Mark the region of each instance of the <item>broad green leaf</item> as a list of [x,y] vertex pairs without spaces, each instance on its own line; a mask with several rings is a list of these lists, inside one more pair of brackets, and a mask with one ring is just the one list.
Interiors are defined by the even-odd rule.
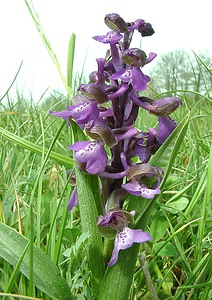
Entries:
[[[81,224],[83,233],[89,233],[89,238],[87,243],[85,244],[91,275],[91,282],[95,297],[97,295],[103,278],[105,269],[103,255],[103,251],[102,238],[97,229],[96,223],[100,210],[101,202],[98,177],[94,175],[87,175],[86,173],[79,171],[77,167],[75,167],[76,179],[77,190],[79,203]],[[86,139],[86,137],[81,129],[77,124],[72,121],[71,123],[74,140],[74,142],[81,141]]]
[[98,215],[96,203],[90,183],[90,175],[87,175],[81,172],[76,168],[76,180],[78,197],[80,210],[80,215],[82,230],[85,233],[89,233],[89,238],[86,244],[86,248],[91,274],[91,281],[93,289],[96,295],[97,293],[102,281],[104,273],[103,246],[102,248],[102,238],[97,229],[96,223]]
[[[74,298],[67,283],[64,278],[60,275],[60,271],[45,252],[41,250],[38,246],[34,245],[33,248],[33,277],[35,286],[53,299],[70,300]],[[22,254],[29,242],[29,240],[25,237],[12,228],[0,222],[0,256],[9,263],[15,267],[18,263],[22,256]],[[29,279],[30,275],[30,253],[28,248],[19,268],[20,272],[24,275]]]
[[169,201],[162,207],[173,214],[177,214],[179,211],[183,211],[188,205],[189,201],[186,197],[180,197],[180,198],[174,201]]
[[150,227],[150,233],[153,239],[153,242],[156,242],[162,238],[165,234],[168,227],[168,222],[165,216],[159,216],[157,213],[154,217],[154,219]]
[[[177,256],[178,254],[178,252],[174,245],[170,242],[167,243],[163,241],[163,242],[156,243],[153,245],[153,249],[154,253],[157,252],[158,252],[157,254],[161,256],[162,257],[164,257],[169,256],[167,257]],[[163,245],[164,243],[164,247]],[[158,251],[159,249],[159,252]]]

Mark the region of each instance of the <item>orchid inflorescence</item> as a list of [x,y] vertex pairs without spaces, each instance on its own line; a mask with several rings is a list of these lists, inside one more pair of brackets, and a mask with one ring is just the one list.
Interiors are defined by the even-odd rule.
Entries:
[[[78,89],[79,93],[72,98],[72,106],[68,106],[66,110],[59,112],[50,111],[52,115],[60,117],[66,120],[69,127],[71,119],[75,121],[87,135],[90,140],[84,141],[78,141],[67,148],[74,151],[74,157],[78,168],[86,173],[98,175],[101,180],[101,192],[104,214],[98,217],[97,224],[100,233],[105,237],[114,240],[114,247],[111,259],[108,263],[109,267],[114,265],[118,258],[118,251],[129,248],[134,243],[140,243],[150,240],[151,236],[140,229],[133,229],[129,227],[133,222],[134,211],[128,212],[124,207],[124,203],[130,193],[141,198],[152,199],[160,193],[160,185],[163,173],[161,169],[148,163],[150,158],[166,140],[178,124],[169,116],[182,103],[178,97],[171,97],[155,100],[140,94],[148,88],[146,87],[151,78],[143,73],[142,68],[156,57],[156,53],[151,53],[147,56],[145,52],[138,48],[130,48],[134,32],[137,31],[142,37],[151,36],[154,32],[151,24],[139,19],[134,22],[126,23],[118,14],[112,13],[105,16],[105,23],[111,30],[104,35],[92,37],[97,41],[105,44],[109,44],[110,50],[105,58],[96,58],[98,69],[90,74],[90,82],[86,84],[81,84]],[[134,126],[140,108],[158,117],[158,128],[149,128],[148,132],[141,131]],[[74,187],[67,209],[71,210],[78,202],[77,195],[77,186]]]

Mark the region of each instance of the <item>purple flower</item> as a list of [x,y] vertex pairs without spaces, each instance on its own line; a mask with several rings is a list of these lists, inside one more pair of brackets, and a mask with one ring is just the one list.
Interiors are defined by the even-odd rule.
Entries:
[[122,183],[122,188],[123,188],[130,193],[134,195],[143,197],[144,198],[151,199],[155,197],[155,195],[156,195],[160,194],[160,190],[158,187],[154,188],[148,188],[142,181],[135,179],[137,180],[131,180],[130,182],[123,184]]
[[85,124],[92,120],[94,120],[98,119],[99,115],[99,110],[97,104],[98,103],[94,100],[87,100],[89,101],[79,103],[79,104],[71,106],[67,106],[67,110],[66,110],[59,112],[50,111],[51,114],[58,117],[61,117],[66,120],[71,117],[72,118],[76,120],[76,123],[81,124]]
[[68,203],[68,211],[71,211],[73,207],[77,205],[78,204],[78,200],[77,187],[74,187],[73,191],[72,192],[71,196]]
[[107,163],[107,154],[104,148],[104,143],[101,141],[80,141],[82,142],[77,142],[74,144],[68,147],[69,149],[74,151],[74,156],[78,162],[82,163],[86,163],[86,170],[88,173],[95,174],[100,173],[104,171]]
[[152,239],[152,237],[146,232],[144,232],[140,229],[133,230],[128,227],[126,227],[119,231],[118,230],[114,243],[114,248],[112,254],[112,256],[108,264],[108,266],[112,266],[113,265],[117,262],[119,250],[124,250],[131,247],[133,243],[141,243],[146,242]]
[[132,84],[133,89],[137,91],[142,91],[146,89],[147,88],[147,84],[150,80],[150,77],[146,75],[144,75],[140,69],[141,68],[131,66],[130,67],[123,69],[115,73],[109,77],[111,80],[115,80],[119,79],[123,81],[124,82],[131,82]]
[[122,39],[123,35],[118,31],[109,31],[106,35],[98,36],[94,36],[93,39],[102,43],[108,44],[106,43],[114,44],[118,42]]
[[177,122],[170,117],[168,116],[164,117],[159,117],[158,119],[159,123],[158,130],[157,139],[159,144],[161,145],[169,136],[172,132],[177,126],[178,125]]
[[137,164],[129,168],[127,178],[128,182],[124,184],[122,184],[122,187],[130,193],[137,196],[141,196],[144,198],[150,199],[154,198],[154,196],[160,193],[159,185],[160,185],[162,178],[162,171],[160,168],[151,166],[147,163],[137,163]]
[[128,227],[128,224],[133,222],[133,216],[135,215],[135,211],[129,212],[122,209],[112,209],[107,212],[104,216],[99,216],[97,223],[97,227],[100,233],[104,236],[110,238],[115,238],[114,247],[110,261],[108,262],[108,266],[112,266],[117,262],[119,250],[124,250],[131,247],[133,243],[140,243],[148,241],[152,238],[147,232],[144,232],[140,229],[134,230]]

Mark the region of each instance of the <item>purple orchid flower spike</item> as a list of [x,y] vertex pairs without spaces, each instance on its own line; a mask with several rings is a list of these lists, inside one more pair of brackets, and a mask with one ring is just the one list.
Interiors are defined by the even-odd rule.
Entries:
[[108,160],[106,151],[105,151],[104,147],[104,143],[101,141],[80,141],[82,142],[77,142],[74,144],[68,147],[69,149],[74,151],[74,156],[79,163],[86,163],[86,170],[87,172],[92,174],[96,174],[100,173],[104,171]]
[[[138,19],[133,22],[125,22],[116,12],[105,15],[105,24],[111,29],[104,35],[93,36],[94,40],[107,45],[108,50],[104,58],[96,58],[97,70],[92,72],[89,77],[89,83],[81,83],[77,90],[77,94],[72,99],[72,106],[67,106],[66,110],[58,112],[50,111],[51,115],[65,119],[68,125],[73,124],[72,119],[80,126],[88,140],[79,141],[68,147],[73,153],[75,160],[76,166],[82,172],[97,175],[101,188],[101,200],[98,204],[98,208],[103,205],[104,214],[99,216],[97,220],[97,227],[102,237],[114,240],[114,248],[107,266],[113,266],[118,260],[119,251],[131,247],[133,243],[142,243],[150,240],[152,236],[140,229],[132,229],[134,211],[129,212],[124,210],[126,201],[130,201],[129,193],[141,198],[137,200],[142,202],[142,198],[152,199],[159,195],[163,172],[159,167],[150,165],[151,158],[170,135],[178,124],[170,116],[182,103],[178,97],[168,97],[156,100],[146,97],[144,93],[151,78],[143,73],[143,68],[157,56],[154,52],[150,52],[148,56],[141,48],[130,47],[135,31],[143,37],[152,35],[154,31],[151,25],[142,19]],[[147,111],[153,116],[158,118],[158,127],[149,129],[145,132],[138,130],[136,119],[143,110]],[[73,181],[74,188],[68,204],[69,212],[78,202],[77,183]],[[92,214],[83,210],[83,201],[89,201],[89,198],[83,197],[80,201],[80,211],[82,211],[81,222],[87,222],[87,212],[89,217],[93,218]],[[139,219],[143,213],[139,211]],[[81,137],[74,134],[74,138]]]
[[102,235],[108,238],[115,238],[114,247],[110,261],[108,262],[108,266],[112,266],[117,262],[118,258],[118,254],[120,250],[124,250],[131,247],[133,243],[142,243],[150,240],[153,238],[146,232],[144,232],[140,229],[132,229],[128,227],[128,224],[133,222],[133,218],[135,214],[135,211],[129,212],[125,210],[121,209],[112,209],[107,212],[104,216],[99,216],[97,223],[97,227]]

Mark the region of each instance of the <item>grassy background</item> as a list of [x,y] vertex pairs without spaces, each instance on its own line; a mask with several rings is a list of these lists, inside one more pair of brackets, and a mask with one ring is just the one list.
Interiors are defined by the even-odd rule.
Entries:
[[[204,96],[200,96],[196,104],[192,98],[192,93],[185,92],[182,96],[183,106],[172,116],[179,121],[190,111],[191,119],[187,133],[184,139],[183,145],[176,158],[172,172],[164,188],[162,196],[158,201],[149,222],[149,230],[155,242],[150,244],[146,254],[151,276],[160,299],[208,299],[212,289],[211,252],[212,228],[211,187],[211,164],[210,151],[212,134],[211,129],[211,102]],[[80,220],[78,207],[68,214],[66,207],[73,187],[68,184],[66,172],[70,165],[60,164],[52,158],[45,159],[44,150],[42,154],[37,154],[1,136],[0,143],[0,201],[0,220],[12,227],[33,241],[50,256],[54,263],[60,267],[61,273],[72,288],[74,294],[84,294],[89,295],[89,279],[83,244],[87,237],[76,247],[76,238],[81,236]],[[49,115],[48,111],[52,109],[59,109],[67,104],[66,97],[55,98],[36,104],[20,97],[16,101],[12,101],[8,96],[6,104],[2,107],[0,126],[46,150],[53,144],[53,151],[71,158],[71,151],[67,150],[67,146],[73,142],[68,126],[63,126],[60,120]],[[1,258],[0,263],[0,291],[22,295],[32,295],[49,299],[33,286],[33,294],[28,280],[18,272],[12,280],[8,290],[8,283],[13,273],[13,267]],[[139,266],[135,273],[134,287],[131,292],[132,299],[148,299],[148,292],[141,268]],[[137,125],[139,129],[156,125],[157,119],[144,112],[140,112]]]

